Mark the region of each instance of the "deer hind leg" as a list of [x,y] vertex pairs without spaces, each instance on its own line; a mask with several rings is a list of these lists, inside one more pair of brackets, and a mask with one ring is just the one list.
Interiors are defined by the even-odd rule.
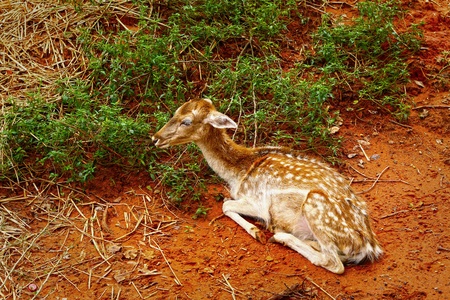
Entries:
[[226,200],[223,205],[222,209],[224,214],[229,217],[233,220],[243,228],[254,238],[261,243],[265,244],[267,240],[263,232],[256,227],[256,226],[244,219],[241,215],[245,215],[251,217],[261,218],[258,213],[258,210],[248,201],[244,199],[238,200]]
[[334,273],[338,274],[342,274],[344,271],[344,267],[342,262],[339,258],[337,252],[329,249],[324,250],[322,246],[322,251],[318,251],[319,244],[315,242],[301,240],[289,233],[278,231],[274,235],[269,241],[275,241],[289,247],[302,255],[315,265],[322,267]]

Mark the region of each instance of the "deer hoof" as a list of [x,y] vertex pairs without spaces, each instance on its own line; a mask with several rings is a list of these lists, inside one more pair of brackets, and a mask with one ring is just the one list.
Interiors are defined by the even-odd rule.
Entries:
[[264,233],[258,229],[255,233],[255,236],[256,240],[263,244],[266,244],[267,243],[267,239]]

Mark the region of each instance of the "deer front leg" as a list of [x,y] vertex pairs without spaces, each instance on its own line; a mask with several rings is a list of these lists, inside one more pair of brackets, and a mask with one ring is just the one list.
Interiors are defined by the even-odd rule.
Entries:
[[229,217],[233,220],[243,228],[255,239],[263,244],[265,244],[267,240],[265,234],[254,225],[244,219],[241,215],[247,215],[245,216],[260,218],[257,209],[248,201],[244,199],[236,200],[232,200],[228,199],[224,202],[222,210],[225,215]]

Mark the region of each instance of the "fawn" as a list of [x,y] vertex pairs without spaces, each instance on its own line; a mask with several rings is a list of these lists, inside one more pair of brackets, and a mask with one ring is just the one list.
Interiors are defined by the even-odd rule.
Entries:
[[365,202],[358,199],[343,176],[325,164],[311,159],[294,156],[289,148],[273,147],[247,148],[236,144],[226,133],[226,128],[237,128],[236,123],[227,116],[217,111],[209,99],[198,99],[190,101],[179,107],[170,121],[151,138],[159,148],[183,144],[193,141],[198,145],[210,167],[231,186],[230,195],[235,200],[226,200],[223,204],[223,213],[241,226],[254,238],[263,243],[267,242],[264,233],[241,216],[247,216],[261,219],[270,231],[274,233],[270,240],[283,244],[298,252],[314,264],[337,274],[344,273],[344,263],[359,263],[367,260],[373,261],[382,255],[382,251],[371,228]]

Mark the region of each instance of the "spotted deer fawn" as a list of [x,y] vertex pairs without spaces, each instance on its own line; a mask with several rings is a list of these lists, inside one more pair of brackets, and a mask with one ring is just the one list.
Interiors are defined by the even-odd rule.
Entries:
[[232,200],[224,201],[223,206],[223,213],[241,226],[254,238],[263,243],[267,242],[264,233],[241,216],[247,216],[261,219],[274,234],[270,240],[283,244],[298,252],[314,264],[335,273],[340,274],[344,272],[344,263],[359,263],[365,261],[373,261],[382,255],[382,251],[371,228],[365,202],[358,199],[342,175],[325,164],[311,159],[294,156],[288,148],[275,147],[246,148],[235,144],[225,132],[226,128],[237,128],[236,123],[225,115],[217,111],[209,99],[198,99],[190,101],[179,107],[171,120],[158,132],[152,138],[156,146],[163,148],[174,145],[184,144],[193,141],[198,145],[211,168],[230,185]]

